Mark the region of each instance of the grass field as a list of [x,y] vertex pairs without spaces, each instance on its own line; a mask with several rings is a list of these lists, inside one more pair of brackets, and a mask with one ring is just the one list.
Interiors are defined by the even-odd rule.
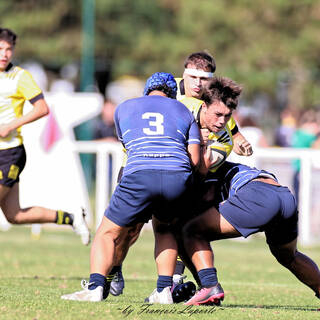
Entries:
[[[130,252],[123,267],[126,280],[125,294],[118,297],[110,296],[105,302],[94,303],[66,301],[59,299],[62,294],[80,290],[80,282],[82,278],[87,278],[89,273],[89,256],[90,248],[82,246],[79,239],[71,231],[46,228],[42,232],[40,240],[32,240],[29,227],[14,227],[7,232],[0,232],[0,319],[124,319],[217,319],[221,320],[260,319],[308,320],[313,319],[320,319],[320,300],[316,299],[310,289],[304,286],[274,260],[267,248],[263,239],[259,237],[245,242],[227,240],[214,243],[216,263],[219,279],[226,292],[225,301],[221,307],[195,307],[187,308],[182,304],[165,306],[153,305],[146,309],[143,303],[145,297],[149,295],[156,285],[156,274],[153,259],[153,237],[151,231],[145,231]],[[320,264],[320,246],[301,250]]]

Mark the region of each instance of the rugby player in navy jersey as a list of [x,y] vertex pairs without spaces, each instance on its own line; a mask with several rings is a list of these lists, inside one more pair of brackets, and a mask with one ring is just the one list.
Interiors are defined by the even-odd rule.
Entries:
[[[213,184],[215,189],[214,194],[209,186],[208,193],[202,195],[207,203],[220,201],[220,203],[213,206],[186,223],[183,229],[184,250],[189,258],[184,260],[201,286],[194,296],[186,302],[187,305],[218,304],[224,299],[224,293],[218,281],[217,272],[214,266],[214,259],[212,250],[210,246],[210,241],[238,237],[242,236],[246,238],[252,234],[263,231],[271,252],[280,264],[287,268],[303,283],[312,289],[317,297],[320,298],[320,270],[313,260],[297,250],[298,222],[298,213],[295,198],[288,188],[279,184],[275,176],[268,172],[240,164],[225,162],[216,173],[207,176],[207,185]],[[205,171],[210,165],[210,160],[207,152],[204,156],[205,160]],[[180,256],[187,257],[179,251]]]
[[[18,66],[14,66],[11,62],[13,58],[17,36],[12,30],[5,28],[0,28],[0,206],[6,218],[10,223],[15,224],[49,223],[64,224],[72,226],[75,232],[80,235],[83,244],[88,245],[90,241],[90,233],[84,217],[86,216],[80,207],[78,214],[73,214],[60,210],[55,210],[37,206],[25,208],[20,208],[19,195],[19,185],[20,175],[24,168],[26,163],[26,153],[21,132],[21,127],[26,124],[36,121],[49,113],[49,108],[46,102],[42,91],[38,86],[29,72]],[[33,108],[28,112],[23,113],[26,100],[30,102]]]
[[[118,106],[115,112],[115,123],[119,139],[123,144],[128,157],[121,179],[112,196],[111,200],[96,234],[91,248],[90,265],[90,278],[89,283],[83,283],[83,290],[71,294],[63,295],[61,299],[84,301],[101,301],[106,298],[109,292],[108,284],[105,276],[109,274],[114,264],[114,258],[118,243],[128,236],[131,227],[149,220],[153,214],[159,221],[167,223],[177,218],[183,206],[188,206],[191,199],[192,189],[192,170],[199,163],[200,153],[200,131],[190,111],[186,109],[184,105],[175,100],[177,88],[175,80],[171,74],[160,72],[154,74],[147,80],[143,97],[128,100]],[[159,266],[157,289],[153,295],[155,302],[164,303],[172,303],[171,290],[174,267],[173,263],[170,276],[161,273]],[[162,254],[171,255],[174,262],[177,256],[177,246],[174,235],[168,235],[167,239],[160,239],[157,245],[162,249],[155,252],[156,262],[161,265],[161,258]]]

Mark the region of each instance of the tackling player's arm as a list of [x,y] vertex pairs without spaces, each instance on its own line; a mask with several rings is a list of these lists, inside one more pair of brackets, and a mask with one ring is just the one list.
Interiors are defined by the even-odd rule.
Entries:
[[187,149],[189,157],[192,167],[197,168],[198,168],[200,161],[200,131],[198,125],[190,111],[191,125],[189,131],[189,136]]
[[191,163],[192,166],[194,167],[198,167],[200,162],[200,145],[198,144],[189,144],[188,147],[188,153]]

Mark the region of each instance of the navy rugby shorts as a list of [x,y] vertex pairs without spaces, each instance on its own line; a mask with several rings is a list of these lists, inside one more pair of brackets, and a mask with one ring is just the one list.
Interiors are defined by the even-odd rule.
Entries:
[[104,214],[105,216],[119,226],[129,226],[141,222],[147,222],[153,215],[162,222],[169,222],[183,214],[185,210],[183,208],[187,207],[191,198],[192,176],[192,172],[165,170],[151,170],[145,170],[137,171],[127,175],[123,176],[116,188],[111,198],[110,203]]
[[251,181],[239,189],[235,195],[219,205],[219,211],[222,215],[234,228],[240,232],[243,237],[247,237],[253,233],[265,231],[267,243],[271,245],[280,245],[288,243],[297,238],[298,232],[298,213],[295,198],[288,188],[283,186],[277,186],[258,181]]
[[0,150],[0,184],[11,188],[16,182],[19,182],[19,177],[25,166],[26,160],[26,154],[24,146],[20,144],[20,146],[7,149]]

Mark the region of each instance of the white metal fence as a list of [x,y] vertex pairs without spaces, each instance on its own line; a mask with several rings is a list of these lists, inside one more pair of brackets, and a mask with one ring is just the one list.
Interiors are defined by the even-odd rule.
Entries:
[[[299,227],[300,233],[299,238],[299,242],[304,245],[308,245],[316,243],[320,243],[320,192],[317,187],[320,182],[320,150],[283,148],[266,148],[255,150],[250,163],[254,162],[258,168],[265,169],[274,173],[282,184],[288,186],[292,191],[292,186],[293,172],[291,166],[291,161],[295,159],[301,160],[300,183],[299,222]],[[96,197],[95,216],[96,226],[99,224],[110,199],[110,195],[116,185],[118,172],[121,166],[123,154],[121,144],[90,141],[79,141],[75,143],[75,152],[96,154]],[[112,160],[111,185],[108,180],[109,175],[108,170],[109,167],[110,155]],[[246,163],[246,158],[243,156],[241,162]]]

